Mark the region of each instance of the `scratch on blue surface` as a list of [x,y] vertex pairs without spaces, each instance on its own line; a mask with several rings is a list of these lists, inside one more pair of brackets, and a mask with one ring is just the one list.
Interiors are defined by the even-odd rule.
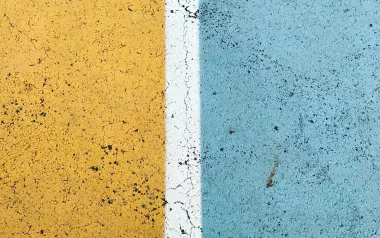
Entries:
[[[274,1],[203,0],[200,4],[200,44],[202,128],[202,216],[204,237],[380,237],[378,230],[380,218],[379,187],[380,175],[379,170],[380,134],[379,55],[380,3],[375,1],[334,1],[330,0],[308,1]],[[271,187],[267,188],[268,180],[277,157],[280,162]]]

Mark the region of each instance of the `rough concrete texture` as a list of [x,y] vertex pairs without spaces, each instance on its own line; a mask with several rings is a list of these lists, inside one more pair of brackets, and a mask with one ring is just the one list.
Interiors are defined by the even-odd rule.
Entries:
[[379,74],[379,17],[380,3],[372,0],[354,1],[337,1],[327,0],[309,1],[203,0],[200,4],[200,31],[202,166],[202,213],[203,237],[380,237],[379,169],[380,115]]
[[162,237],[164,231],[165,179],[165,151],[164,90],[165,86],[164,67],[164,16],[165,8],[164,1],[135,0],[125,1],[108,0],[102,1],[80,0],[54,1],[32,0],[13,1],[0,0],[0,229],[0,237]]
[[166,80],[167,84],[166,95],[166,150],[167,154],[166,177],[166,198],[167,202],[166,209],[165,238],[174,238],[201,237],[201,202],[200,195],[201,191],[200,139],[200,116],[199,71],[199,34],[198,1],[179,0],[177,1],[167,1],[166,8]]
[[201,170],[200,159],[200,117],[199,74],[199,34],[198,1],[179,0],[177,1],[167,1],[166,8],[166,81],[167,85],[166,94],[166,150],[167,154],[166,165],[166,198],[167,202],[166,209],[165,238],[195,237],[201,237],[201,187],[200,174]]

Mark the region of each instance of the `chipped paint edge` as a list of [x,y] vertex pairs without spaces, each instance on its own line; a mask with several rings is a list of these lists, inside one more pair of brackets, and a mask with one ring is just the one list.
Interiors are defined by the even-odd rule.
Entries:
[[201,179],[200,136],[200,94],[199,51],[199,37],[198,0],[179,0],[175,1],[167,0],[166,5],[166,125],[166,208],[165,237],[171,238],[182,237],[202,237],[201,222]]

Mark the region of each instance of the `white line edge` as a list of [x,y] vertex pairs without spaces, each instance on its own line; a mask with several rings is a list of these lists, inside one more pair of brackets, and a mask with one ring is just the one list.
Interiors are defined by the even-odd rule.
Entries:
[[166,102],[166,199],[165,238],[188,237],[195,238],[202,237],[201,220],[201,189],[200,126],[200,94],[199,51],[199,37],[198,0],[166,0]]

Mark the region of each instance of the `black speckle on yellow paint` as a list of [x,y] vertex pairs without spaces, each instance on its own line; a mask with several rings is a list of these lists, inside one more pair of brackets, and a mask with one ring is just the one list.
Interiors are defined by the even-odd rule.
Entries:
[[[165,213],[160,200],[155,198],[165,195],[165,102],[164,98],[165,80],[165,29],[161,28],[165,19],[165,4],[164,0],[123,2],[117,1],[58,1],[53,4],[43,1],[17,1],[0,1],[0,57],[2,61],[0,69],[1,90],[0,103],[0,206],[0,237],[48,236],[65,237],[158,237],[163,234]],[[146,204],[145,214],[133,211],[142,204]],[[145,215],[155,220],[154,224],[146,220]],[[157,211],[151,211],[151,207],[156,207]]]
[[100,169],[96,166],[91,166],[90,169],[96,172]]

